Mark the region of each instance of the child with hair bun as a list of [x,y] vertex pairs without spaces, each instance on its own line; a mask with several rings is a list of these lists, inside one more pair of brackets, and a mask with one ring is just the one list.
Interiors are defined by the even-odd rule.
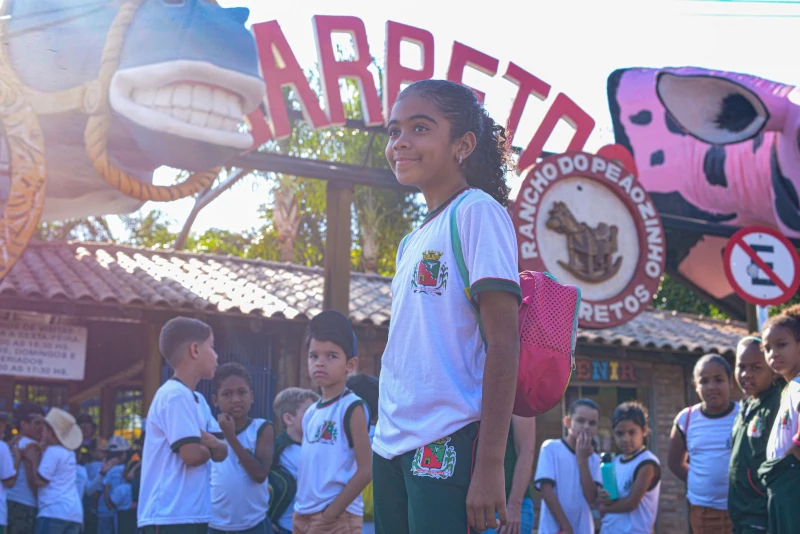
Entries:
[[732,446],[731,436],[735,419],[739,411],[739,405],[730,400],[733,374],[730,364],[719,354],[708,354],[699,359],[694,368],[693,381],[701,403],[684,409],[677,416],[671,433],[668,451],[668,465],[673,474],[687,484],[687,498],[690,504],[690,524],[693,534],[714,534],[731,533],[732,526],[728,511],[728,471]]
[[800,522],[800,442],[798,428],[800,401],[800,306],[796,305],[769,319],[763,329],[763,335],[765,355],[770,367],[788,382],[782,390],[779,409],[768,440],[766,455],[767,460],[759,470],[759,476],[767,489],[768,505],[768,527],[770,534],[781,534],[796,533]]
[[757,471],[766,458],[767,440],[779,406],[782,381],[767,364],[762,348],[762,339],[757,335],[750,335],[740,340],[737,345],[735,373],[736,380],[745,397],[741,402],[739,413],[734,422],[733,441],[729,471],[728,511],[733,525],[734,534],[754,534],[766,532],[768,519],[766,490],[758,478]]
[[633,401],[621,404],[614,411],[611,418],[612,430],[617,447],[620,452],[613,461],[619,498],[612,501],[608,499],[608,494],[604,489],[600,492],[603,499],[597,508],[603,517],[600,534],[652,534],[656,519],[660,492],[661,470],[658,457],[646,448],[645,440],[649,433],[647,409],[640,403]]

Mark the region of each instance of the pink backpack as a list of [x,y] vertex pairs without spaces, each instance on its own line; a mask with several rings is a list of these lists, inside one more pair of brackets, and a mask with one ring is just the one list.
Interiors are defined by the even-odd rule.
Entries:
[[[577,340],[577,326],[581,292],[577,286],[560,284],[550,273],[523,271],[519,274],[522,300],[519,311],[520,358],[516,393],[513,414],[524,417],[533,417],[549,411],[559,403],[565,392],[575,366],[574,354]],[[458,206],[467,195],[463,195],[451,212],[450,225],[452,243],[460,276],[466,288],[466,294],[476,312],[482,336],[483,328],[478,307],[470,297],[470,282],[468,270],[465,262],[456,217]]]

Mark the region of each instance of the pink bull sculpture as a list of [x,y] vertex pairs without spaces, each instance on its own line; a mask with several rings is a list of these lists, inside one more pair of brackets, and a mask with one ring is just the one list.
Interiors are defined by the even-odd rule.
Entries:
[[[687,67],[656,69],[624,69],[613,72],[607,82],[608,96],[616,140],[633,154],[641,179],[661,213],[738,226],[761,224],[776,227],[789,237],[800,238],[800,207],[797,190],[800,186],[800,93],[793,87],[748,75]],[[674,261],[680,274],[714,298],[723,299],[733,292],[723,273],[721,252],[727,239],[705,235],[689,249],[680,247]]]

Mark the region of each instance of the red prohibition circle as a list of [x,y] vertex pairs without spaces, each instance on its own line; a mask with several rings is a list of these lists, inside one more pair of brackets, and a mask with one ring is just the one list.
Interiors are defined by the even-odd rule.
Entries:
[[[774,228],[763,226],[752,226],[738,230],[730,239],[726,245],[723,256],[723,262],[726,278],[734,290],[742,299],[751,304],[759,306],[768,306],[779,305],[791,299],[800,287],[800,257],[791,241],[778,230]],[[788,284],[780,282],[781,295],[771,299],[764,299],[751,295],[738,284],[733,275],[731,261],[732,254],[735,247],[747,243],[743,240],[747,235],[760,233],[767,234],[776,239],[787,248],[794,265],[794,276],[792,281]],[[764,269],[760,264],[759,266],[763,271]],[[751,254],[745,250],[748,255]]]
[[[586,319],[583,313],[579,313],[579,325],[585,328],[596,329],[612,327],[628,322],[641,313],[648,307],[658,290],[665,266],[666,252],[666,239],[661,221],[655,207],[646,190],[634,175],[631,189],[640,188],[644,199],[637,204],[626,191],[609,175],[608,168],[618,169],[616,180],[621,180],[631,174],[618,164],[605,157],[583,152],[568,152],[547,157],[529,171],[524,180],[515,203],[512,217],[517,237],[520,270],[548,271],[546,261],[539,253],[538,258],[524,258],[523,247],[531,240],[520,231],[521,226],[529,224],[528,220],[520,218],[525,206],[531,206],[524,196],[528,187],[532,188],[531,182],[535,179],[537,170],[542,172],[549,163],[558,171],[553,179],[547,179],[547,184],[538,191],[539,200],[536,204],[535,214],[539,211],[543,199],[554,184],[563,179],[575,177],[592,179],[602,184],[616,195],[626,207],[633,218],[639,245],[639,254],[633,276],[623,290],[613,297],[601,300],[593,301],[584,298],[583,303],[592,305],[592,319]],[[658,222],[647,226],[652,228],[657,227],[661,236],[663,249],[658,266],[658,276],[650,277],[646,272],[645,267],[648,261],[648,242],[645,222],[638,208],[639,203],[652,207],[653,218]],[[598,321],[593,318],[598,307],[617,305],[629,296],[636,298],[638,306],[635,312],[629,311],[624,304],[619,310],[623,313],[608,311],[608,321]],[[588,168],[584,170],[573,170],[563,173],[558,162],[564,157],[574,162],[578,155],[584,155],[588,162]],[[643,286],[649,296],[644,303],[637,293],[638,286]],[[604,162],[604,170],[593,171],[595,159]],[[537,243],[536,227],[532,233]]]

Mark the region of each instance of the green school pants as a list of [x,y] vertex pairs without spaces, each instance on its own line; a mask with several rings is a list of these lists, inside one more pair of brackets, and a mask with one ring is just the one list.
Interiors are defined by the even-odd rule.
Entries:
[[768,461],[759,469],[759,475],[767,489],[768,498],[769,534],[796,534],[800,525],[800,467],[800,460],[791,454],[781,459]]
[[479,422],[469,424],[452,435],[389,460],[373,453],[373,486],[375,530],[376,534],[478,534],[469,528],[466,511],[466,499],[474,464],[479,432]]
[[208,524],[182,524],[180,525],[148,526],[140,528],[140,532],[143,534],[208,534]]

